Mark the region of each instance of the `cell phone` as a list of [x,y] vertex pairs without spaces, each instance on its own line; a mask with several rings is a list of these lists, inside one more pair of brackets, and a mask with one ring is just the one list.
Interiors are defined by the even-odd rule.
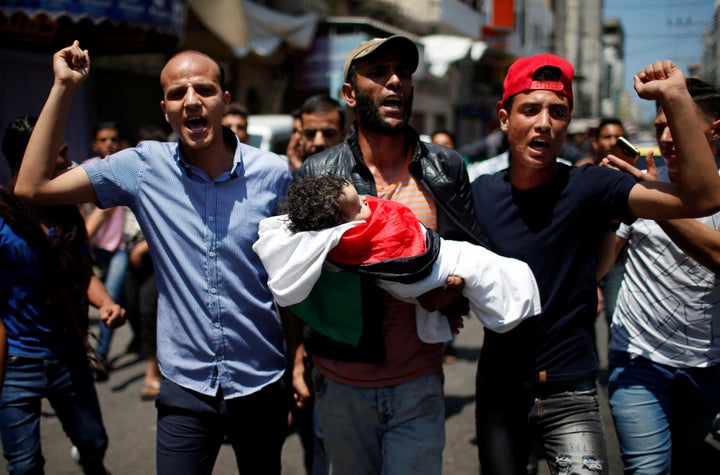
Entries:
[[611,148],[611,153],[621,159],[634,166],[640,154],[639,150],[623,137],[621,135],[618,139],[615,145]]

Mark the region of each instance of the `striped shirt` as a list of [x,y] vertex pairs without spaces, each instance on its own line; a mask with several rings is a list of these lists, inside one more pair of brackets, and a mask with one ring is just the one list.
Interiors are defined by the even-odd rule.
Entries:
[[274,214],[278,202],[286,193],[291,177],[287,164],[281,157],[241,143],[229,129],[224,128],[223,139],[236,147],[232,169],[212,179],[201,169],[184,160],[178,143],[141,142],[137,147],[126,149],[97,162],[83,164],[102,207],[127,206],[133,211],[149,244],[159,291],[157,318],[157,353],[162,374],[178,385],[213,397],[221,386],[225,399],[248,395],[281,378],[285,371],[284,335],[267,282],[267,274],[258,256],[250,247],[257,239],[259,221]]
[[[314,356],[315,366],[325,377],[343,383],[359,387],[382,387],[394,385],[442,370],[443,344],[427,344],[418,339],[415,315],[415,305],[397,300],[384,293],[386,316],[383,326],[386,360],[381,364],[340,361]],[[433,198],[409,172],[407,166],[397,181],[388,186],[377,186],[378,198],[401,202],[408,206],[426,227],[437,230],[436,207]]]
[[[107,219],[97,230],[95,234],[91,239],[91,242],[94,247],[100,249],[113,253],[116,251],[125,249],[125,243],[123,239],[124,211],[124,207],[116,207]],[[95,157],[87,160],[83,163],[90,163],[103,159],[99,157]],[[93,204],[92,209],[95,209]]]

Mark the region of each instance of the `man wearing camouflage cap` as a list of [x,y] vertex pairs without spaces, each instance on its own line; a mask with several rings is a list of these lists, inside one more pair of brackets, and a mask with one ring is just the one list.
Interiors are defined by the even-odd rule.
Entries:
[[[313,375],[318,414],[331,473],[438,474],[442,473],[442,452],[445,444],[443,378],[442,374],[443,344],[428,344],[418,338],[414,307],[386,295],[372,281],[350,272],[339,272],[316,285],[310,298],[313,310],[324,309],[326,319],[334,321],[354,313],[362,329],[357,340],[343,343],[315,331],[310,341],[315,367]],[[468,178],[462,158],[451,149],[419,141],[417,132],[407,124],[412,110],[413,89],[412,76],[420,62],[417,47],[410,39],[400,36],[364,41],[351,52],[345,63],[342,94],[345,101],[357,118],[344,142],[309,158],[298,171],[298,177],[326,174],[341,175],[353,184],[359,193],[406,203],[424,224],[446,238],[476,242],[482,241],[473,216]],[[466,301],[460,297],[461,279],[453,276],[446,289],[437,289],[426,296],[423,304],[457,319],[467,311]],[[330,295],[329,290],[336,290],[343,282],[344,293]],[[301,382],[298,397],[309,397]],[[302,309],[292,308],[304,320]]]

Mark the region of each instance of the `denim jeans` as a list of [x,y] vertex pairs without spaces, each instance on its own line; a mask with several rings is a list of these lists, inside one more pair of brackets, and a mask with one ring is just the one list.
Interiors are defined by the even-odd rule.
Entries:
[[250,395],[224,400],[221,390],[216,396],[207,396],[182,387],[164,378],[156,402],[158,412],[157,433],[157,475],[210,475],[223,441],[230,443],[234,451],[240,475],[281,475],[281,451],[287,432],[288,414],[290,407],[290,398],[286,385],[281,381],[275,382]]
[[628,353],[614,351],[609,354],[610,375],[608,385],[610,404],[626,473],[638,474],[705,473],[713,466],[720,467],[720,452],[704,442],[714,416],[720,412],[720,365],[708,368],[674,368],[655,363],[643,357],[631,357]]
[[550,472],[554,474],[608,474],[607,450],[600,412],[596,386],[594,380],[563,385],[535,386],[522,382],[490,377],[478,374],[476,388],[476,424],[480,465],[483,475],[526,475],[529,456],[536,440],[541,439]]
[[[128,256],[126,250],[117,250],[112,252],[101,249],[94,249],[93,252],[95,263],[101,270],[102,274],[102,281],[110,295],[116,303],[122,304],[125,275],[128,263]],[[107,360],[114,331],[113,329],[108,328],[101,322],[99,325],[99,334],[98,341],[95,351],[102,360]]]
[[7,469],[9,474],[42,474],[45,461],[41,453],[40,434],[41,400],[47,398],[64,430],[79,452],[81,464],[86,474],[104,474],[103,460],[108,443],[92,374],[86,355],[83,353],[75,357],[57,358],[30,358],[9,354],[5,383],[0,394],[0,434],[5,458],[8,462]]
[[317,409],[325,447],[326,459],[331,475],[359,474],[402,475],[411,473],[415,475],[430,474],[439,475],[442,471],[442,454],[445,443],[445,410],[442,373],[435,373],[392,386],[375,388],[360,388],[336,382],[326,378],[315,369],[313,375]]
[[325,451],[321,428],[319,424],[317,411],[315,406],[314,399],[311,399],[310,404],[302,408],[294,408],[292,412],[293,424],[296,431],[299,437],[303,448],[305,467],[308,475],[323,475],[327,474],[327,470],[325,460]]

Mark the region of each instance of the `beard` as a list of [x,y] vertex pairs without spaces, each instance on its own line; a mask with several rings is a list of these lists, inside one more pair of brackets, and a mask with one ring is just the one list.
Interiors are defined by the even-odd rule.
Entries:
[[396,135],[404,132],[412,112],[413,98],[413,92],[404,102],[403,116],[401,121],[395,124],[388,123],[379,113],[379,104],[376,104],[370,96],[365,94],[356,88],[356,100],[357,102],[356,113],[358,121],[365,129],[389,135]]

